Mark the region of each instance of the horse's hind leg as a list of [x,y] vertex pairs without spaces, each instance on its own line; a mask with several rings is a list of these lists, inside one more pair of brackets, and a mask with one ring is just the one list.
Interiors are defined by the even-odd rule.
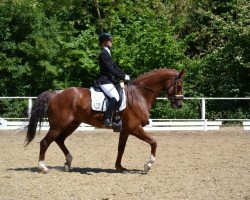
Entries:
[[66,158],[66,163],[64,164],[65,170],[65,171],[69,171],[70,169],[73,158],[72,154],[69,151],[65,145],[65,142],[64,144],[66,137],[67,139],[67,135],[60,135],[55,141],[63,152]]
[[81,123],[74,123],[74,124],[72,123],[69,127],[62,132],[62,134],[61,134],[57,137],[55,141],[63,152],[66,158],[66,161],[64,165],[65,169],[65,171],[69,171],[71,167],[71,164],[73,159],[72,155],[69,151],[65,145],[65,139],[75,131],[80,124]]
[[60,133],[60,131],[56,130],[54,130],[50,129],[45,137],[41,140],[40,145],[40,149],[39,160],[38,167],[39,171],[46,173],[50,170],[46,167],[45,162],[45,155],[47,150],[50,145],[57,137]]

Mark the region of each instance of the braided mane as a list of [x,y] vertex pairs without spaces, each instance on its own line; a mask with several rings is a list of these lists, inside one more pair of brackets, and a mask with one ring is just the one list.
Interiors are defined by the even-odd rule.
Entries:
[[169,71],[173,71],[176,72],[176,70],[175,69],[165,68],[162,68],[158,69],[154,69],[153,71],[147,72],[141,75],[133,81],[139,81],[139,80],[144,78],[145,77],[157,72],[169,70]]

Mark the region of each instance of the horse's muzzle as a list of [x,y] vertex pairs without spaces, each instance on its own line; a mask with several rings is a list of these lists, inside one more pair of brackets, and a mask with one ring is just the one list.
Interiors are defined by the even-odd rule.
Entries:
[[178,109],[182,108],[182,101],[173,101],[171,105],[173,108]]
[[183,96],[184,95],[175,95],[175,96],[172,100],[171,105],[172,107],[178,109],[182,108]]

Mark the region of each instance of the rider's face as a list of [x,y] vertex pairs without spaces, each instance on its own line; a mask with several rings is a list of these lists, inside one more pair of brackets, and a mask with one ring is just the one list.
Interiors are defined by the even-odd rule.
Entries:
[[107,45],[110,49],[112,46],[112,40],[108,40],[107,43]]

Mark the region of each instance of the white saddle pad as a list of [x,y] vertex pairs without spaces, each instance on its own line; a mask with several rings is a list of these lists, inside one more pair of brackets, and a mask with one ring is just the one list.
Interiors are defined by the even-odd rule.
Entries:
[[[99,92],[95,91],[91,86],[90,90],[91,94],[91,101],[92,109],[96,111],[98,111],[105,112],[107,107],[108,100],[105,96],[103,92]],[[126,98],[125,91],[126,90],[122,89],[122,99],[123,99],[120,107],[119,110],[120,111],[124,110],[126,107]]]

